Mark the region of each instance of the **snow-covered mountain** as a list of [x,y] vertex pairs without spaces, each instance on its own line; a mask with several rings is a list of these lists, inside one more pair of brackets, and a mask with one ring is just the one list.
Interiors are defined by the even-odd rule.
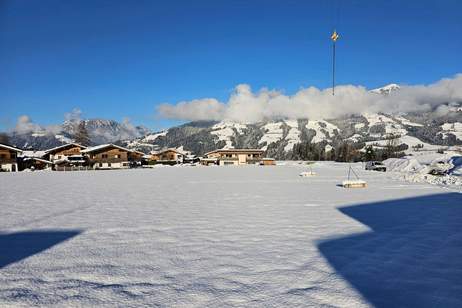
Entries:
[[[144,127],[134,126],[128,122],[119,123],[115,121],[101,119],[85,120],[93,145],[110,142],[119,143],[128,147],[146,152],[166,148],[180,148],[198,155],[220,148],[257,148],[265,150],[269,156],[279,159],[295,159],[293,151],[295,146],[315,145],[326,152],[344,143],[351,143],[357,150],[367,146],[384,147],[391,136],[399,136],[400,149],[407,151],[415,147],[424,147],[424,149],[437,149],[442,146],[462,145],[462,103],[449,103],[443,109],[449,111],[442,114],[440,106],[434,110],[426,112],[399,114],[367,113],[334,119],[288,119],[270,120],[257,123],[241,123],[229,121],[201,121],[191,122],[162,131],[153,133]],[[10,143],[22,148],[46,149],[67,142],[71,142],[78,121],[73,120],[51,128],[41,128],[22,133],[14,132],[10,134]],[[395,83],[370,91],[382,95],[387,95],[400,89]]]
[[387,95],[391,93],[400,89],[400,86],[396,84],[392,83],[393,84],[389,84],[383,87],[378,88],[371,90],[370,91],[370,92],[385,95]]
[[[73,121],[66,121],[62,124],[51,127],[41,127],[37,125],[34,130],[18,132],[16,131],[9,133],[9,142],[21,148],[29,148],[41,150],[57,146],[64,143],[73,142],[74,133],[80,121],[75,120]],[[128,122],[124,122],[120,123],[114,120],[96,119],[91,119],[87,120],[83,120],[90,137],[92,144],[98,144],[112,142],[119,142],[122,140],[129,140],[149,134],[150,130],[141,126],[134,126]]]
[[354,143],[358,149],[370,145],[380,148],[385,146],[390,136],[399,136],[398,141],[402,146],[403,150],[411,150],[417,146],[434,150],[446,145],[462,145],[462,111],[452,113],[448,116],[439,116],[431,112],[424,114],[410,114],[390,115],[381,113],[356,115],[339,119],[317,120],[305,119],[269,121],[258,123],[246,124],[227,121],[217,122],[192,122],[160,132],[132,140],[126,143],[127,146],[146,151],[168,147],[182,147],[199,155],[217,148],[259,148],[265,150],[270,155],[279,159],[290,158],[294,145],[305,142],[320,145],[326,152],[344,142]]

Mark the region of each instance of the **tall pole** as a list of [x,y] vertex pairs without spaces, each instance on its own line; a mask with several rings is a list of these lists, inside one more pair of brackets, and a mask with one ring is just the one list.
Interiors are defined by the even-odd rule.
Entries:
[[335,64],[336,46],[335,41],[333,41],[333,53],[332,70],[332,95],[335,95]]
[[331,39],[333,43],[333,54],[332,69],[332,95],[335,95],[335,68],[336,46],[336,42],[339,37],[339,36],[335,30],[331,36]]

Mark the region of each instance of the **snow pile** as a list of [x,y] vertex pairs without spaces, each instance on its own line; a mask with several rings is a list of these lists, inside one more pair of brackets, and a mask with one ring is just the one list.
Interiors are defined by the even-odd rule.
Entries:
[[400,159],[398,158],[391,158],[384,161],[383,163],[387,166],[387,170],[393,172],[404,172],[411,173],[409,172],[417,173],[421,171],[426,168],[421,164],[419,163],[417,159],[411,157],[409,158]]
[[[395,172],[399,178],[412,182],[423,182],[431,184],[442,185],[457,186],[462,187],[462,156],[445,155],[433,153],[419,156],[410,156],[402,158],[392,158],[388,159],[383,162],[386,165],[389,172]],[[446,175],[430,175],[430,171],[438,164],[448,171]]]

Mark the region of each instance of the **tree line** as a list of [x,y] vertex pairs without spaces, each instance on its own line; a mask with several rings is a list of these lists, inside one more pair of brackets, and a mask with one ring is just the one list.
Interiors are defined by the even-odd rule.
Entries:
[[[404,151],[409,147],[405,144],[401,143],[399,136],[392,136],[387,139],[385,146],[379,146],[367,145],[364,143],[354,143],[346,141],[338,141],[330,149],[326,142],[317,143],[303,142],[294,145],[293,149],[287,158],[293,160],[308,160],[321,161],[325,160],[341,162],[352,162],[378,160],[380,161],[390,158],[397,158],[405,155]],[[364,148],[361,152],[360,150]]]

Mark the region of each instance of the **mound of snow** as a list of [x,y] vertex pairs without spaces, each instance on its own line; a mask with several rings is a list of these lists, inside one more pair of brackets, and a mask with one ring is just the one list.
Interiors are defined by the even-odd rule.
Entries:
[[418,160],[414,158],[391,158],[384,161],[383,162],[386,166],[388,171],[395,172],[419,172],[426,168],[421,164],[420,164]]
[[[392,158],[388,159],[383,162],[386,165],[389,172],[395,172],[399,178],[412,182],[424,182],[437,185],[447,185],[461,187],[462,185],[462,156],[455,156],[432,153],[433,154],[421,155],[416,157]],[[435,163],[441,163],[449,167],[446,169],[448,170],[447,174],[443,176],[430,175],[429,173]]]

